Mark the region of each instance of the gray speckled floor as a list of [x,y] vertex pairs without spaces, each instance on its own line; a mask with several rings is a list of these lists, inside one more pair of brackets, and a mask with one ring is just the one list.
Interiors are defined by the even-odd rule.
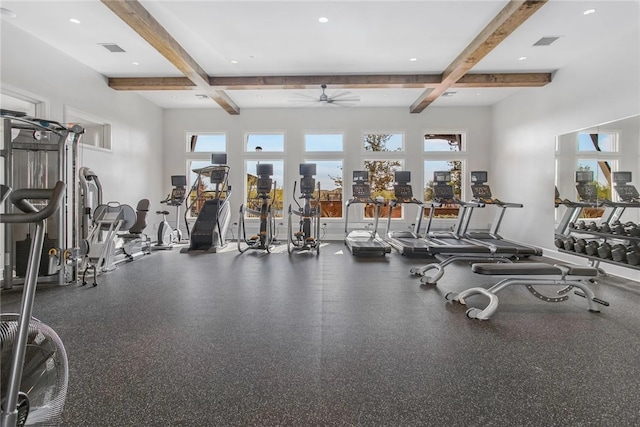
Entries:
[[[405,258],[393,253],[384,259],[360,259],[351,256],[342,243],[334,242],[322,248],[321,255],[249,252],[240,256],[234,249],[216,254],[181,255],[178,250],[157,252],[100,277],[98,288],[42,286],[37,295],[35,315],[56,329],[65,343],[70,358],[70,388],[64,417],[66,426],[458,426],[565,426],[569,425],[620,426],[640,425],[640,285],[616,279],[594,286],[597,296],[612,303],[598,314],[587,312],[585,300],[573,295],[567,303],[549,304],[537,300],[523,288],[508,289],[500,294],[500,307],[489,322],[467,320],[464,307],[445,302],[443,294],[490,282],[485,277],[473,275],[465,264],[451,266],[437,287],[423,287],[408,272],[411,266],[424,264],[423,260]],[[2,292],[2,311],[16,310],[20,288]]]

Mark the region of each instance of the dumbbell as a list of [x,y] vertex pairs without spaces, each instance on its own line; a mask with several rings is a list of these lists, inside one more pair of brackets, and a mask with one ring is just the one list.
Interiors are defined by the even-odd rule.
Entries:
[[598,254],[599,243],[593,240],[588,242],[585,248],[585,251],[587,255],[592,256],[598,256]]
[[620,262],[627,262],[627,252],[633,250],[633,246],[626,246],[622,244],[616,244],[611,247],[611,256],[613,261]]
[[574,251],[577,253],[582,253],[582,254],[586,253],[587,240],[581,238],[577,239],[574,245]]
[[600,227],[595,223],[597,222],[591,221],[588,226],[588,229],[589,231],[598,232]]
[[611,259],[612,253],[611,254],[612,248],[612,247],[608,242],[604,242],[598,247],[597,252],[597,256],[604,259]]
[[564,249],[568,251],[574,251],[574,246],[576,242],[576,240],[574,237],[570,237],[566,239],[565,238],[563,245],[564,245]]
[[611,233],[611,228],[609,224],[607,223],[603,223],[599,231],[602,233]]
[[619,222],[621,221],[616,220],[610,225],[611,227],[611,232],[612,234],[623,235],[625,234],[625,230],[624,225]]
[[575,229],[580,230],[585,230],[588,228],[585,222],[586,221],[578,221],[575,225]]
[[634,237],[639,237],[640,235],[640,229],[637,224],[633,223],[634,222],[629,222],[627,228],[626,226],[626,231],[627,235]]
[[563,238],[557,237],[554,239],[554,243],[556,247],[560,249],[564,249],[564,243],[565,239]]
[[628,252],[627,250],[626,257],[627,263],[634,266],[640,264],[640,247],[636,244],[630,246]]

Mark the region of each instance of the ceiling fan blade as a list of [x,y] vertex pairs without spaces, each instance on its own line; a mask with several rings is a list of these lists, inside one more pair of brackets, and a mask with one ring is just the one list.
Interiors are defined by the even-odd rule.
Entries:
[[356,96],[351,96],[353,97],[343,98],[338,98],[340,99],[332,98],[333,103],[334,102],[356,102],[360,101],[360,98]]
[[351,94],[353,92],[347,91],[339,91],[332,94],[328,94],[329,98],[334,99],[335,99],[346,96]]
[[301,99],[307,100],[318,101],[318,97],[309,95],[304,93],[294,93],[293,95]]

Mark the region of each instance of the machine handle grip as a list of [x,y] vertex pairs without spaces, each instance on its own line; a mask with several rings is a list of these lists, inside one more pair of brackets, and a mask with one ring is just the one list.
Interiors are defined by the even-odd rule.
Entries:
[[[17,208],[24,212],[23,214],[16,213],[10,214],[0,214],[0,223],[32,223],[44,220],[52,216],[58,209],[62,201],[65,191],[66,186],[63,182],[58,181],[53,189],[19,189],[10,194],[9,199]],[[50,202],[40,211],[30,203],[27,199],[50,200]]]

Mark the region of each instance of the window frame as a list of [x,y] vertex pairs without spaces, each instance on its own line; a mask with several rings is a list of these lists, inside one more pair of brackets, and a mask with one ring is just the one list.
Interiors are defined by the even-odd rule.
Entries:
[[255,131],[254,131],[253,130],[249,131],[243,131],[243,153],[247,154],[250,153],[256,153],[255,149],[251,150],[248,149],[249,137],[251,135],[282,135],[282,150],[263,150],[260,152],[269,153],[285,153],[287,146],[287,135],[286,131],[282,130]]

